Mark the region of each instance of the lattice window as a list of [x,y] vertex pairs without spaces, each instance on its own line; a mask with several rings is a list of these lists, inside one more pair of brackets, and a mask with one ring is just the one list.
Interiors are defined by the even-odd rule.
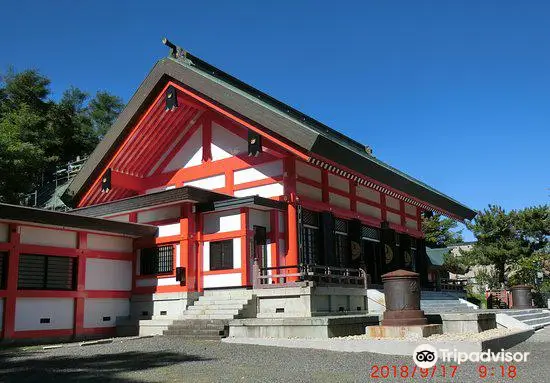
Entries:
[[348,267],[348,260],[350,257],[350,248],[349,243],[348,236],[343,234],[335,234],[335,249],[336,255],[337,267]]
[[76,286],[76,258],[71,257],[53,256],[30,254],[21,254],[19,262],[18,281],[18,289],[25,289],[52,290],[74,290]]
[[140,275],[151,275],[167,273],[172,273],[173,269],[173,265],[174,247],[171,245],[156,247],[141,249],[140,266]]
[[302,224],[318,228],[319,226],[319,214],[316,212],[311,211],[306,209],[302,209]]
[[335,232],[338,233],[347,234],[348,232],[348,222],[345,220],[336,218],[335,221]]
[[380,241],[380,231],[377,229],[372,227],[366,226],[362,226],[362,238],[369,240],[376,241]]
[[310,227],[303,227],[303,255],[304,259],[301,261],[306,264],[313,264],[317,263],[317,260],[320,249],[319,242],[320,244],[320,234],[319,229]]
[[218,270],[233,269],[233,240],[226,240],[222,241],[210,242],[210,270]]

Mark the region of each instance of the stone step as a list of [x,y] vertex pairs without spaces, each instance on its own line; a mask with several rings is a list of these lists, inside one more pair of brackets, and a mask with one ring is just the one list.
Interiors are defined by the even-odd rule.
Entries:
[[163,334],[163,335],[172,337],[184,340],[213,340],[218,341],[224,337],[220,335],[197,335],[177,334],[173,334],[175,335],[169,334]]
[[542,310],[538,309],[519,309],[513,310],[515,309],[509,309],[504,312],[511,316],[515,316],[529,314],[539,313],[543,312]]
[[534,319],[523,320],[522,322],[531,326],[544,325],[548,324],[550,321],[550,316],[547,317]]
[[234,303],[232,304],[206,304],[191,306],[188,307],[188,311],[198,310],[209,309],[219,309],[223,310],[234,309],[241,310],[245,305],[238,303]]
[[186,328],[172,327],[168,330],[164,331],[163,335],[192,335],[196,337],[209,336],[220,337],[225,335],[225,332],[223,328],[219,329],[198,329]]
[[192,307],[200,306],[205,305],[235,305],[239,304],[240,305],[244,305],[246,304],[250,301],[246,299],[217,299],[217,297],[206,297],[212,299],[204,299],[201,297]]
[[179,320],[174,322],[172,326],[177,327],[193,328],[198,329],[198,328],[211,329],[223,328],[225,326],[229,323],[229,320],[216,320],[194,319],[186,319],[184,320]]
[[550,319],[550,314],[543,312],[536,312],[534,313],[521,314],[519,315],[516,314],[510,315],[514,318],[521,321],[524,321],[533,319],[548,318]]
[[253,293],[251,290],[237,289],[233,290],[233,289],[229,290],[205,290],[203,296],[200,298],[207,297],[232,297],[236,299],[242,298],[245,297],[251,297]]
[[187,318],[192,319],[206,320],[217,319],[222,319],[229,320],[234,319],[234,315],[216,314],[189,314],[184,316]]
[[209,308],[197,307],[192,310],[191,311],[191,306],[184,314],[184,316],[201,314],[212,315],[210,314],[232,315],[238,315],[240,309],[230,308]]

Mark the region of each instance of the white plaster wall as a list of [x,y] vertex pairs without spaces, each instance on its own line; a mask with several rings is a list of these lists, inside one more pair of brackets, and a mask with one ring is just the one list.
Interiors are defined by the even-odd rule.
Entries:
[[258,195],[262,197],[269,198],[284,195],[284,188],[282,183],[275,183],[272,184],[250,188],[235,191],[234,194],[237,197],[242,197],[247,196]]
[[350,208],[350,199],[346,197],[333,193],[329,193],[329,198],[330,204],[349,210]]
[[20,231],[20,237],[21,243],[27,244],[62,247],[69,248],[76,248],[77,244],[77,233],[72,231],[67,231],[25,226],[21,226]]
[[328,176],[328,180],[329,186],[346,192],[349,192],[349,180],[329,173]]
[[265,179],[270,177],[274,177],[282,175],[283,171],[283,164],[281,160],[276,161],[261,165],[251,168],[240,170],[234,172],[234,184],[239,184]]
[[387,220],[389,222],[390,222],[397,224],[401,224],[401,216],[399,215],[388,211],[386,214]]
[[203,230],[204,234],[210,234],[222,232],[236,231],[241,229],[241,223],[240,212],[237,210],[230,210],[222,212],[205,214],[204,219]]
[[181,214],[181,208],[177,205],[172,206],[168,206],[157,209],[149,210],[137,213],[137,223],[145,223],[164,220],[174,218],[179,218]]
[[359,213],[381,219],[381,209],[364,203],[358,202],[357,203],[357,210]]
[[386,195],[386,206],[394,209],[399,210],[400,208],[400,203],[397,199]]
[[204,288],[230,287],[235,286],[241,286],[241,273],[232,273],[228,274],[205,275],[204,277],[203,284]]
[[414,206],[410,204],[406,203],[404,203],[405,211],[408,214],[412,215],[417,216],[417,208]]
[[406,218],[406,226],[413,229],[417,230],[418,229],[417,222],[416,220],[410,218]]
[[113,260],[109,259],[87,258],[86,263],[85,288],[87,290],[105,290],[130,291],[132,287],[132,262],[130,261]]
[[190,181],[184,183],[185,186],[191,186],[204,189],[209,190],[217,189],[225,187],[225,174],[221,174],[215,176],[198,179]]
[[4,303],[4,299],[2,298],[0,298],[0,333],[3,329],[3,319]]
[[177,223],[165,225],[159,225],[158,228],[158,237],[165,237],[170,236],[179,235],[181,230],[181,226],[179,222]]
[[133,240],[130,238],[104,235],[96,234],[88,234],[88,249],[95,250],[105,251],[120,252],[133,252]]
[[[116,316],[125,317],[130,315],[130,299],[93,299],[86,299],[84,305],[84,328],[111,327],[116,326]],[[104,320],[104,317],[111,317],[107,320]]]
[[231,157],[241,153],[245,153],[248,149],[248,145],[246,140],[232,133],[215,122],[212,122],[212,136],[211,153],[213,161],[219,160]]
[[114,221],[125,222],[129,222],[130,218],[129,214],[124,214],[126,215],[122,215],[113,217],[109,217],[107,218]]
[[[233,268],[238,269],[242,267],[241,260],[241,248],[242,250],[241,242],[241,238],[233,238]],[[210,271],[210,242],[203,242],[203,271]]]
[[0,223],[0,242],[8,242],[9,240],[9,225],[4,223]]
[[189,139],[172,159],[163,171],[163,172],[167,172],[175,170],[182,168],[186,168],[199,165],[202,163],[202,127],[200,127]]
[[308,164],[301,161],[296,161],[296,171],[297,175],[313,180],[318,182],[322,182],[322,174],[321,169],[320,169]]
[[322,190],[319,188],[314,187],[297,181],[296,186],[297,195],[309,198],[313,200],[320,201],[322,201]]
[[356,189],[356,195],[363,198],[379,203],[380,203],[380,193],[370,188],[364,186],[358,185]]
[[[17,298],[16,302],[15,317],[15,331],[43,330],[62,329],[72,329],[74,325],[74,298]],[[40,323],[40,318],[50,318],[50,323]]]
[[249,223],[249,229],[253,229],[253,225],[261,226],[265,227],[268,234],[271,230],[270,223],[270,211],[265,211],[253,209],[249,209],[249,215],[248,219]]

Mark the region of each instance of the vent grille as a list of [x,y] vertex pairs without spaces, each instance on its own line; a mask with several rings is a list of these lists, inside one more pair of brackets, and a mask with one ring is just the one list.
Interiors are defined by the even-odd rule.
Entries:
[[380,241],[380,231],[377,229],[372,227],[366,226],[362,226],[362,237],[368,239],[374,240],[376,241]]
[[32,254],[21,254],[19,263],[18,284],[19,289],[61,290],[74,290],[75,286],[76,268],[75,258],[71,257],[51,256]]
[[171,273],[173,270],[173,251],[174,249],[172,245],[157,247],[141,249],[140,267],[141,275],[151,275],[165,273]]

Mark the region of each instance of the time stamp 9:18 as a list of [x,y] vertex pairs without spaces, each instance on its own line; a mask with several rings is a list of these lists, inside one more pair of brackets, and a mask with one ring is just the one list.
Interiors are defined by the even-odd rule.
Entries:
[[[435,365],[429,368],[421,368],[417,366],[397,365],[372,365],[370,371],[370,379],[390,379],[400,378],[404,379],[417,377],[426,379],[431,378],[459,378],[459,365]],[[479,378],[483,380],[492,378],[509,379],[513,379],[517,377],[517,366],[513,365],[479,365],[477,368]]]

